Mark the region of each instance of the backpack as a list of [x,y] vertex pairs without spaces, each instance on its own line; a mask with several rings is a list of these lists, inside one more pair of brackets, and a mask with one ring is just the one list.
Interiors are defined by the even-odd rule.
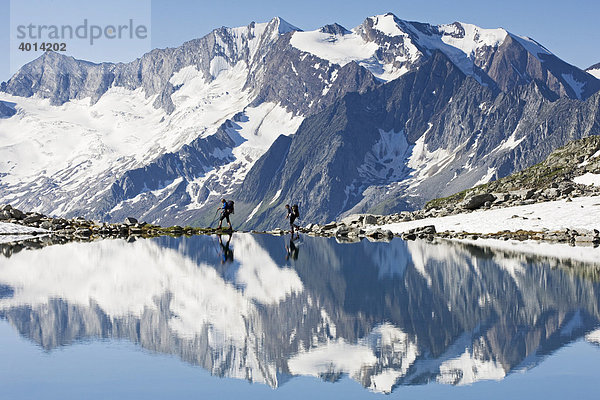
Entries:
[[226,207],[225,209],[229,211],[232,214],[234,214],[234,201],[232,200],[230,200],[226,202]]
[[299,213],[299,209],[297,204],[294,204],[292,207],[292,211],[294,215],[295,215],[297,219],[298,218],[300,217]]

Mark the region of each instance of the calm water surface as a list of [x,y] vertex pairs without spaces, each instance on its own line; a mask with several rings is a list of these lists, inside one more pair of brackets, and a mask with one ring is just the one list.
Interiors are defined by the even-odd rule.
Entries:
[[0,257],[0,399],[204,398],[483,398],[597,398],[600,378],[600,284],[585,264],[564,265],[559,260],[452,243],[406,242],[396,239],[389,243],[340,244],[331,239],[305,237],[291,243],[288,237],[237,234],[231,237],[162,238],[129,242],[116,240],[60,245]]

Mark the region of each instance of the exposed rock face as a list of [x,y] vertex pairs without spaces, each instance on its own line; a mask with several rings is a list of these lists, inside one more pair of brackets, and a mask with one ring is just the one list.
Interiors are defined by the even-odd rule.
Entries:
[[16,114],[16,110],[8,105],[4,102],[0,101],[0,118],[8,118]]

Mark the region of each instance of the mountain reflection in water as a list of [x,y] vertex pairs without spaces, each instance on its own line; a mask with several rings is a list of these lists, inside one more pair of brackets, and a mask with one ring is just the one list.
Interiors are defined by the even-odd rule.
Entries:
[[600,284],[570,269],[552,268],[561,262],[547,258],[514,254],[455,243],[406,242],[396,239],[389,243],[340,244],[328,239],[305,237],[295,243],[291,258],[289,238],[235,233],[233,237],[160,238],[130,242],[115,240],[59,245],[0,258],[0,317],[9,321],[19,333],[49,350],[83,340],[98,338],[124,338],[152,351],[173,354],[216,375],[248,380],[277,387],[295,375],[309,375],[336,382],[344,373],[374,391],[388,393],[399,385],[423,384],[434,381],[451,384],[467,384],[486,379],[500,380],[512,371],[530,368],[564,345],[587,335],[590,341],[598,341]]

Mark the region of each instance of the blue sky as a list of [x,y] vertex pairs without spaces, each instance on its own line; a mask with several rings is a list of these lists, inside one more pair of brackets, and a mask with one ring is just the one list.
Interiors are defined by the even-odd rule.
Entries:
[[[514,33],[532,37],[563,59],[581,68],[585,68],[600,61],[600,30],[597,26],[600,15],[600,2],[593,1],[521,0],[504,0],[500,2],[476,1],[401,1],[374,1],[302,0],[290,2],[280,1],[248,1],[230,0],[226,2],[178,0],[104,0],[95,2],[67,0],[18,0],[19,4],[26,3],[33,14],[39,7],[48,18],[59,16],[63,20],[71,20],[73,24],[78,23],[82,15],[106,19],[124,17],[138,9],[151,16],[149,40],[142,45],[137,45],[121,51],[98,48],[87,58],[93,61],[128,61],[142,54],[150,48],[175,47],[187,40],[203,36],[215,27],[247,25],[251,21],[261,22],[279,16],[302,29],[311,30],[328,23],[337,22],[349,28],[359,25],[366,17],[391,11],[400,18],[436,24],[459,21],[472,23],[485,28],[502,27]],[[10,78],[9,55],[15,51],[9,39],[11,33],[10,0],[0,0],[0,76],[0,81]],[[70,1],[74,6],[63,6]]]

